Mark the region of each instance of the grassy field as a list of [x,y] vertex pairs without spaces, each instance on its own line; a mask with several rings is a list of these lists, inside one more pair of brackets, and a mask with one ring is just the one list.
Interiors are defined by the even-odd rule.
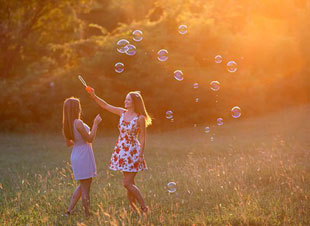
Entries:
[[[146,160],[150,169],[137,175],[137,184],[142,192],[151,211],[146,218],[130,211],[122,181],[121,173],[108,170],[108,164],[117,136],[105,135],[104,130],[98,133],[94,146],[98,175],[92,183],[91,206],[94,216],[88,219],[84,217],[81,201],[70,218],[63,217],[76,183],[73,179],[70,163],[70,149],[66,148],[61,135],[1,134],[0,139],[0,225],[135,225],[139,224],[150,225],[310,225],[310,124],[309,120],[310,110],[309,106],[302,106],[258,118],[235,120],[220,127],[212,128],[215,132],[214,141],[210,141],[211,132],[207,134],[203,132],[203,127],[184,129],[173,132],[147,135]],[[171,181],[177,182],[177,192],[169,194],[166,184]]]

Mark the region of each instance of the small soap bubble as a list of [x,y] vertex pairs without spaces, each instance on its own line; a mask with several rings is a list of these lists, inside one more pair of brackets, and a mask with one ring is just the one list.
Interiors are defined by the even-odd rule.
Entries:
[[210,131],[210,127],[206,126],[208,127],[205,127],[204,131],[206,132],[204,133],[209,133]]
[[117,44],[117,51],[121,53],[125,53],[127,49],[127,45],[129,44],[129,41],[125,39],[122,39],[118,41]]
[[143,32],[140,30],[135,30],[135,32],[134,30],[132,34],[133,36],[133,40],[137,42],[141,41],[143,38]]
[[187,26],[185,25],[180,25],[178,28],[179,33],[182,35],[186,34],[187,32]]
[[241,111],[240,107],[236,106],[234,107],[233,107],[231,111],[232,113],[232,117],[235,118],[239,118],[241,115]]
[[217,120],[217,124],[218,126],[222,126],[223,124],[223,118],[218,118]]
[[173,193],[176,192],[176,183],[174,182],[170,182],[167,184],[168,190],[169,193]]
[[237,67],[237,63],[234,61],[229,61],[227,64],[227,70],[232,73],[236,72],[238,68]]
[[126,54],[130,56],[132,56],[136,54],[136,47],[134,45],[130,44],[129,43],[126,47],[127,49],[126,50]]
[[217,81],[213,81],[210,83],[210,87],[212,91],[218,91],[220,88],[220,83]]
[[176,70],[175,72],[174,70],[174,78],[178,81],[182,81],[184,79],[183,74],[184,73],[180,70]]
[[120,62],[119,62],[115,64],[115,71],[118,73],[122,73],[124,70],[124,64]]
[[166,118],[170,120],[173,119],[173,111],[169,110],[166,112]]
[[222,56],[221,55],[217,55],[216,57],[215,55],[215,63],[219,64],[220,63],[222,62]]
[[158,60],[162,62],[167,60],[168,58],[168,51],[166,49],[163,49],[159,50],[157,54],[158,55],[157,59],[158,57]]

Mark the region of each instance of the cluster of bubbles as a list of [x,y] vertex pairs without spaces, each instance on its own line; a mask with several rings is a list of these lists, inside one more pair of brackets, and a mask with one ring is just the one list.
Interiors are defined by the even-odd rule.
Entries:
[[[233,73],[237,71],[238,70],[238,66],[236,62],[234,61],[229,61],[226,65],[227,67],[227,71],[231,73]],[[223,59],[221,55],[216,55],[214,59],[215,59],[215,63],[219,64],[222,63]],[[241,59],[243,60],[243,56]]]
[[[236,62],[234,61],[230,61],[226,64],[227,68],[227,72],[233,73],[237,71],[238,70],[238,66]],[[158,60],[163,62],[167,60],[168,58],[168,52],[166,49],[162,49],[158,51]],[[210,84],[210,89],[215,92],[219,91],[221,85],[219,81],[211,81]],[[232,117],[235,118],[239,118],[241,115],[241,111],[240,107],[236,106],[231,109]],[[178,81],[183,81],[184,79],[183,72],[180,70],[175,70],[174,73],[174,78]],[[183,35],[187,33],[188,32],[187,27],[186,25],[179,25],[178,30],[179,34]],[[219,64],[223,62],[223,57],[220,55],[216,55],[214,58],[216,64]],[[166,113],[166,118],[172,121],[173,121],[173,111],[169,109]],[[223,118],[217,118],[217,125],[219,126],[223,126],[224,122]],[[206,126],[204,130],[205,134],[210,132],[210,127]],[[194,90],[199,88],[199,83],[194,83],[193,86]],[[196,96],[195,101],[197,103],[199,102],[199,98],[197,97]],[[213,142],[214,138],[212,135],[209,139]],[[193,126],[196,127],[196,124]]]
[[[124,39],[120,39],[117,43],[117,51],[122,54],[125,54],[129,56],[134,56],[136,53],[136,46],[130,43],[128,40]],[[142,41],[143,37],[143,32],[140,30],[134,30],[132,34],[132,38],[135,42],[139,42]],[[124,70],[124,64],[120,62],[119,62],[115,64],[115,71],[118,73],[122,73]]]
[[[136,46],[125,39],[122,39],[117,42],[117,51],[122,54],[125,54],[129,56],[134,56],[137,51]],[[157,53],[157,59],[161,62],[166,62],[168,59],[168,49],[160,49]],[[238,70],[238,66],[236,62],[231,60],[226,63],[226,68],[229,73],[234,73]],[[143,32],[140,30],[134,30],[132,33],[132,40],[135,42],[141,42],[143,39]],[[184,80],[184,75],[181,69],[176,69],[173,74],[174,79],[180,82]],[[241,115],[241,110],[239,106],[234,106],[231,110],[231,114],[233,118],[239,118]],[[219,81],[210,81],[210,90],[216,92],[220,90],[221,85]],[[188,34],[188,28],[186,24],[182,24],[178,26],[178,32],[181,36]],[[124,70],[124,64],[121,62],[117,62],[115,65],[115,71],[118,73],[122,73]],[[168,182],[168,190],[171,194],[176,191],[176,182]],[[166,113],[166,118],[172,122],[174,121],[174,114],[172,110],[168,110]],[[215,63],[219,64],[223,63],[223,57],[220,55],[216,55],[214,58]],[[223,126],[224,122],[223,118],[217,118],[216,122],[218,126]],[[203,129],[205,133],[209,134],[211,130],[209,126],[207,126]],[[199,87],[199,83],[193,83],[193,89],[197,90]],[[199,102],[199,98],[195,97],[194,101],[197,103]],[[214,139],[213,135],[209,138],[212,142]]]

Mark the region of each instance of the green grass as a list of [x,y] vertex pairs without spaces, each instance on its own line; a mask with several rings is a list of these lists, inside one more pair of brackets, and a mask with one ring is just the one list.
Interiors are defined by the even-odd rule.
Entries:
[[[310,225],[310,145],[309,138],[310,126],[309,121],[310,109],[307,105],[259,118],[234,120],[220,127],[216,127],[208,134],[203,133],[203,126],[194,128],[182,129],[173,132],[149,134],[146,149],[146,160],[150,170],[138,174],[136,181],[151,211],[148,217],[140,216],[130,211],[122,181],[121,173],[108,170],[108,163],[117,137],[108,135],[103,130],[98,133],[94,146],[98,175],[93,181],[91,195],[91,206],[94,216],[88,220],[84,217],[82,205],[80,201],[71,217],[67,218],[62,216],[69,203],[70,197],[77,183],[73,180],[70,162],[70,149],[66,148],[61,135],[5,134],[0,135],[0,225],[22,225],[26,224],[41,225],[135,225],[139,224],[152,225]],[[177,192],[169,195],[166,184],[170,181],[177,182]],[[215,131],[214,141],[210,143],[210,135]]]

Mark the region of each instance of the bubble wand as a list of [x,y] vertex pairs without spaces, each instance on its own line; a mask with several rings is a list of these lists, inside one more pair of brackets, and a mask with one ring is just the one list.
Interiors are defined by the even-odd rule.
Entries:
[[84,85],[87,92],[90,93],[90,92],[92,88],[91,87],[87,85],[85,81],[81,75],[78,76],[78,77],[82,84]]

